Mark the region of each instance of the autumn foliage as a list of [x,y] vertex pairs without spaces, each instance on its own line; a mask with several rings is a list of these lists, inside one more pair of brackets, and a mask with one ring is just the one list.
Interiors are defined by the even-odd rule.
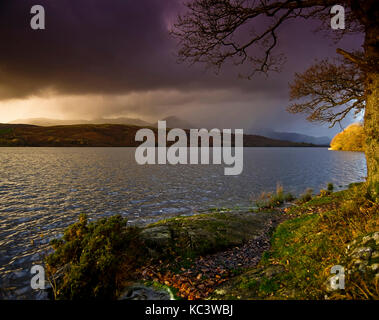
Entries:
[[331,146],[332,150],[351,151],[364,151],[364,145],[365,139],[364,128],[360,123],[356,123],[349,126],[343,131],[336,135],[331,142]]

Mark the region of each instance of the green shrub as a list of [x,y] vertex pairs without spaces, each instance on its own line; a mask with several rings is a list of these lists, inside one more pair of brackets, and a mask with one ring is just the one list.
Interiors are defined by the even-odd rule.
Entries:
[[127,221],[119,215],[89,223],[86,215],[81,215],[78,222],[67,228],[62,239],[54,240],[50,243],[56,251],[46,258],[47,271],[56,299],[105,299],[114,298],[122,282],[130,278],[141,262],[144,252],[144,248],[139,237],[140,229],[133,227],[127,227]]
[[333,183],[328,183],[327,188],[328,191],[333,192],[334,191],[334,187]]

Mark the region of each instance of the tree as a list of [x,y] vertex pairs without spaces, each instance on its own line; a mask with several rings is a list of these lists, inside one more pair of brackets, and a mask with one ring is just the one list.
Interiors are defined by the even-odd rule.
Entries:
[[[331,17],[330,12],[333,5],[343,5],[346,10],[346,25],[349,27],[339,33],[341,37],[348,33],[363,32],[365,36],[363,47],[364,51],[362,56],[338,48],[337,52],[347,61],[351,63],[363,73],[364,89],[364,100],[358,108],[365,104],[365,115],[364,124],[366,139],[366,153],[368,172],[367,183],[375,195],[379,194],[379,136],[378,132],[379,70],[379,7],[376,0],[237,0],[193,0],[186,3],[186,12],[180,16],[172,31],[173,35],[177,37],[180,45],[179,54],[180,59],[194,63],[203,62],[220,68],[226,61],[232,61],[236,64],[249,64],[248,78],[259,72],[268,73],[272,71],[278,71],[283,60],[281,55],[276,52],[278,31],[286,21],[294,19],[302,19],[318,18],[325,26],[329,26]],[[330,117],[332,122],[337,119]],[[245,32],[250,27],[249,33]]]
[[343,119],[351,112],[358,114],[364,109],[365,105],[364,82],[364,73],[349,60],[340,59],[335,64],[326,59],[321,61],[318,61],[302,74],[296,73],[294,82],[290,86],[290,100],[300,100],[301,102],[291,104],[287,109],[290,113],[303,113],[308,115],[307,120],[313,122],[330,123],[332,127]]
[[331,142],[331,146],[332,150],[355,151],[364,151],[364,129],[360,123],[355,123],[350,125],[343,131],[339,133],[335,136]]

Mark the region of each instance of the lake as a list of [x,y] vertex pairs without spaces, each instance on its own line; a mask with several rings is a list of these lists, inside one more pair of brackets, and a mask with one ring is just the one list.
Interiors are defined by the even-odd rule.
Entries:
[[81,213],[86,213],[92,219],[119,214],[127,217],[132,224],[145,223],[172,216],[193,214],[213,208],[226,207],[242,210],[253,205],[253,199],[258,197],[262,191],[274,191],[279,181],[286,190],[298,195],[308,187],[318,191],[332,181],[337,189],[346,188],[349,183],[363,181],[366,174],[366,161],[363,153],[330,151],[326,148],[244,148],[244,172],[238,176],[224,176],[224,165],[156,165],[138,166],[134,160],[134,148],[0,148],[0,298],[6,299],[15,298],[44,299],[45,294],[32,292],[30,288],[30,270],[32,265],[40,263],[47,250],[50,240],[61,235],[65,227],[75,222]]

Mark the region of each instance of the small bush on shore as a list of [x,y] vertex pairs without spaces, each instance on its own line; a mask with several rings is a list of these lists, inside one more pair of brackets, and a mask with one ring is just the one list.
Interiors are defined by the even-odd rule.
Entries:
[[327,188],[327,189],[329,192],[333,192],[334,191],[334,187],[333,183],[328,183]]
[[313,193],[313,189],[307,188],[309,189],[306,189],[305,193],[302,194],[299,200],[300,203],[305,203],[310,201],[311,199],[312,201]]
[[272,193],[262,192],[260,196],[255,202],[256,206],[260,209],[270,209],[278,207],[282,205],[286,202],[290,202],[296,199],[295,198],[291,193],[284,193],[284,189],[282,185],[281,184],[277,184],[276,192]]
[[332,194],[334,189],[334,185],[332,183],[328,183],[326,191],[325,189],[321,189],[320,192],[320,197],[323,197],[328,196]]
[[332,193],[328,190],[321,189],[320,191],[320,195],[318,196],[323,197],[328,196]]
[[67,228],[62,239],[53,240],[51,244],[56,251],[46,258],[47,273],[53,288],[55,299],[108,299],[114,297],[119,286],[126,280],[132,276],[134,271],[141,261],[144,253],[144,248],[139,237],[140,229],[133,227],[127,227],[127,221],[119,215],[89,223],[86,215],[81,215],[78,222]]

